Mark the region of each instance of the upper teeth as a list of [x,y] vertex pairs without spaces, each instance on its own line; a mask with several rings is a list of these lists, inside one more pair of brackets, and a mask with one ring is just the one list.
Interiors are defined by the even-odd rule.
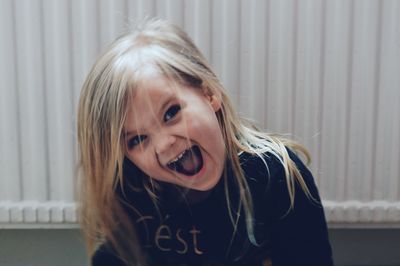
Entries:
[[181,154],[180,154],[174,159],[169,162],[169,164],[177,162],[180,158],[181,159],[186,151],[185,149]]

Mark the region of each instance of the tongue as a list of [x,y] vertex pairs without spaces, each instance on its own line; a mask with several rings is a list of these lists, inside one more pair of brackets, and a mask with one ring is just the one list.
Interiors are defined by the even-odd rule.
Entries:
[[194,172],[197,167],[199,166],[200,162],[200,158],[197,157],[193,151],[187,151],[181,159],[180,162],[181,166],[185,171],[190,172]]
[[198,147],[196,146],[195,146],[190,149],[186,151],[180,160],[175,163],[175,170],[180,173],[191,176],[199,172],[202,167],[203,163],[201,153]]

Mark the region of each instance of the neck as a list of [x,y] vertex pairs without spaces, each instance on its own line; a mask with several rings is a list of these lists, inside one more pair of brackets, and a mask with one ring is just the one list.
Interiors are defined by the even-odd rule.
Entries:
[[189,189],[185,191],[187,192],[183,192],[187,201],[191,205],[199,203],[205,200],[209,196],[213,189],[205,191],[201,191]]

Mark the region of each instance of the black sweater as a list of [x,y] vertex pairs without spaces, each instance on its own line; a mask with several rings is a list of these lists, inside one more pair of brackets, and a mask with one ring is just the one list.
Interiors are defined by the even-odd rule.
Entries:
[[[310,172],[295,154],[289,151],[290,157],[296,164],[316,202],[308,198],[297,182],[295,186],[295,197],[294,208],[290,210],[290,201],[283,167],[279,162],[277,158],[270,154],[266,154],[264,158],[268,166],[268,171],[260,157],[243,153],[239,158],[252,194],[255,220],[255,232],[256,246],[249,241],[242,211],[234,236],[232,222],[229,216],[224,187],[224,177],[204,199],[197,203],[188,204],[181,192],[171,185],[165,184],[159,205],[160,217],[146,192],[138,193],[132,192],[127,200],[134,201],[139,205],[142,216],[130,213],[130,217],[135,225],[142,246],[146,253],[150,266],[156,265],[165,266],[194,265],[192,266],[248,265],[261,266],[266,259],[270,259],[273,266],[328,266],[333,265],[331,248],[329,242],[326,223],[323,210],[315,183]],[[95,253],[92,259],[93,266],[102,266],[109,265],[116,266],[125,265],[115,254],[109,244],[103,244]],[[233,207],[233,213],[237,213],[238,194],[236,187],[233,183],[232,171],[228,170],[228,185],[230,193],[230,201]]]

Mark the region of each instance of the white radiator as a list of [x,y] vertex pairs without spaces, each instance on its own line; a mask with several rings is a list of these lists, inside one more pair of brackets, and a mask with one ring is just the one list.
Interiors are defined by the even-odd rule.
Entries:
[[128,25],[145,17],[157,16],[170,19],[186,29],[213,65],[232,97],[240,113],[257,121],[261,126],[271,132],[288,133],[305,144],[311,151],[313,158],[312,168],[326,207],[326,213],[330,226],[400,227],[400,2],[395,0],[371,1],[333,0],[329,1],[237,0],[102,1],[2,0],[0,4],[0,127],[0,228],[39,227],[49,228],[77,226],[76,197],[76,108],[81,85],[88,70],[103,47],[126,29]]

